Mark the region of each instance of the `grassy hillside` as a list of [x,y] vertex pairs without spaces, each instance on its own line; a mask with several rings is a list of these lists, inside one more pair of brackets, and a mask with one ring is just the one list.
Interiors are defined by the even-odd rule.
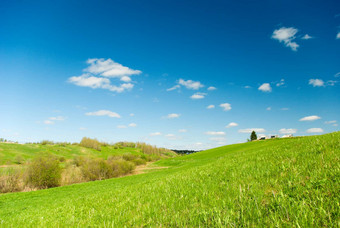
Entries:
[[64,144],[45,145],[39,144],[20,144],[0,143],[0,165],[16,164],[19,155],[24,161],[32,160],[31,159],[40,153],[44,153],[47,152],[66,159],[70,159],[76,156],[83,156],[98,157],[106,159],[110,156],[122,155],[128,153],[138,155],[143,155],[143,154],[140,148],[122,147],[118,148],[112,145],[102,146],[100,151],[90,148],[86,148],[78,145]]
[[102,181],[98,181],[32,192],[0,194],[0,226],[124,226],[188,226],[192,227],[203,226],[207,227],[242,226],[321,226],[340,227],[340,161],[340,132],[326,135],[286,139],[278,139],[238,144],[213,149],[186,156],[158,161],[157,165],[167,168],[144,174]]

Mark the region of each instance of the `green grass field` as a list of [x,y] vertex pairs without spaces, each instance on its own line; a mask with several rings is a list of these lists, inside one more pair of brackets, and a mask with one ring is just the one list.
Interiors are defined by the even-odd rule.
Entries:
[[28,161],[30,160],[40,153],[45,153],[45,152],[53,154],[59,157],[63,157],[66,159],[71,159],[77,156],[83,156],[98,157],[106,159],[110,156],[122,155],[126,153],[141,155],[143,154],[140,149],[136,148],[131,148],[125,147],[119,148],[115,148],[112,146],[102,146],[101,151],[89,148],[82,147],[78,145],[61,145],[57,144],[53,145],[31,144],[14,144],[0,143],[0,165],[11,164],[15,164],[17,156],[20,155],[24,160]]
[[161,160],[154,164],[168,168],[154,170],[144,174],[100,181],[91,182],[31,192],[0,194],[0,226],[20,227],[25,226],[63,227],[68,226],[111,226],[120,227],[124,226],[147,227],[173,226],[178,227],[234,227],[238,226],[279,227],[340,227],[340,131],[326,135],[261,141],[225,146],[185,156]]

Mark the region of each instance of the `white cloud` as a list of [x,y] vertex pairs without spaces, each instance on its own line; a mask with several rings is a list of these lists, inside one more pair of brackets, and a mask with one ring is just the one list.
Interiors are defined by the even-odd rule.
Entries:
[[54,122],[50,120],[46,120],[45,119],[44,124],[49,125],[55,124],[54,123]]
[[292,27],[286,28],[287,27],[283,27],[281,28],[273,31],[272,38],[278,40],[279,42],[283,42],[286,46],[286,47],[290,47],[293,51],[297,51],[297,49],[299,46],[296,42],[292,41],[296,38],[295,35],[298,31],[298,29]]
[[129,116],[133,117],[135,114],[134,113],[130,113]]
[[180,133],[184,133],[187,132],[187,129],[180,129],[179,131]]
[[324,81],[321,79],[310,79],[309,82],[310,85],[313,85],[313,87],[320,87],[324,86]]
[[176,85],[172,87],[166,90],[166,91],[170,91],[175,90],[181,87],[179,86],[181,85]]
[[307,34],[306,34],[300,39],[307,40],[314,38],[313,37]]
[[340,39],[340,32],[338,32],[336,36],[336,39]]
[[325,124],[334,124],[338,122],[335,120],[331,120],[333,121],[325,121]]
[[110,86],[110,80],[106,78],[104,78],[92,76],[89,74],[83,74],[80,76],[74,76],[69,78],[68,81],[69,82],[74,84],[78,86],[87,87],[94,88],[92,89],[99,88],[103,88],[109,86]]
[[223,103],[219,105],[219,106],[223,108],[224,111],[228,111],[232,109],[230,104],[228,103]]
[[207,90],[210,91],[216,90],[216,87],[210,86],[210,88],[209,86]]
[[340,77],[340,72],[339,72],[335,74],[334,77]]
[[204,93],[202,93],[198,92],[194,94],[189,98],[194,99],[201,99],[206,98],[204,97],[208,94]]
[[290,109],[288,108],[281,108],[282,111],[288,111]]
[[226,127],[227,128],[235,127],[239,125],[238,124],[234,122],[229,123]]
[[180,114],[172,113],[170,114],[169,114],[165,117],[169,119],[178,118],[180,117]]
[[269,111],[271,110],[271,107],[267,107],[266,110]]
[[132,127],[137,127],[137,124],[133,123],[131,123],[127,126]]
[[308,133],[322,133],[323,131],[323,129],[321,128],[311,128],[306,131]]
[[209,105],[208,104],[207,109],[211,109],[215,108],[215,105]]
[[264,133],[265,131],[265,129],[261,128],[250,128],[246,129],[241,129],[237,132],[242,133],[252,133],[250,132],[255,131],[257,133]]
[[272,89],[269,83],[264,83],[257,89],[263,92],[271,92],[272,90]]
[[279,133],[282,134],[295,134],[297,131],[297,129],[290,129],[292,128],[289,129],[283,128],[279,130]]
[[252,87],[250,86],[246,85],[248,86],[244,86],[244,88],[248,89]]
[[50,117],[49,120],[58,121],[64,121],[65,119],[66,118],[62,116],[59,116],[55,117]]
[[226,140],[226,138],[224,137],[212,137],[210,138],[209,139],[209,140],[214,141],[221,142],[225,142]]
[[307,116],[300,119],[299,121],[314,121],[320,119],[321,119],[321,117],[314,115],[310,116]]
[[[87,87],[94,89],[100,88],[110,90],[110,91],[120,93],[126,90],[130,90],[135,86],[130,82],[132,81],[131,76],[133,75],[137,75],[141,73],[141,71],[131,69],[113,61],[110,58],[106,60],[102,58],[100,59],[94,58],[96,59],[88,59],[87,61],[88,67],[83,70],[85,73],[79,76],[74,76],[69,78],[67,82],[74,84],[78,86]],[[109,78],[117,78],[121,81],[126,82],[119,85],[112,85]]]
[[182,79],[179,79],[178,84],[181,85],[185,86],[188,89],[199,90],[197,89],[201,88],[205,86],[198,81],[186,80],[188,81],[186,81]]
[[284,85],[285,83],[284,79],[281,79],[280,82],[276,83],[276,86],[279,87]]
[[83,131],[88,129],[87,128],[81,127],[78,129]]
[[124,129],[128,127],[125,125],[118,125],[117,128]]
[[94,58],[92,59],[88,59],[87,62],[90,66],[85,69],[84,71],[94,74],[98,74],[103,76],[106,77],[114,77],[121,78],[125,76],[136,75],[143,73],[139,70],[134,70],[120,64],[116,62],[109,58],[105,60],[104,58]]
[[209,131],[204,133],[207,135],[225,135],[225,132],[220,131],[220,132]]
[[121,116],[117,113],[111,111],[105,110],[98,110],[100,111],[93,112],[89,112],[84,115],[91,116],[107,116],[113,118],[121,118]]
[[159,136],[163,134],[160,132],[153,132],[155,133],[150,133],[150,136]]

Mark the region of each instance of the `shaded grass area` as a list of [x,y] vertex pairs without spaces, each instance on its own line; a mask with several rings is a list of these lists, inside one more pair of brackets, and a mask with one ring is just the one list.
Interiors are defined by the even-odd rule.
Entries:
[[0,195],[0,225],[5,226],[158,226],[220,227],[231,226],[321,226],[338,227],[340,223],[339,197],[340,181],[340,131],[326,135],[286,139],[278,139],[232,145],[213,149],[186,156],[158,161],[156,165],[169,167],[144,174],[113,179],[79,184],[27,193],[13,193]]

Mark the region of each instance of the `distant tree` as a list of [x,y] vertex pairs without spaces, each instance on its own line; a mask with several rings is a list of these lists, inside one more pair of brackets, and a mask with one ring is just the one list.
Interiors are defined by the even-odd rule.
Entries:
[[250,138],[252,140],[250,141],[257,140],[257,136],[255,131],[252,131]]

